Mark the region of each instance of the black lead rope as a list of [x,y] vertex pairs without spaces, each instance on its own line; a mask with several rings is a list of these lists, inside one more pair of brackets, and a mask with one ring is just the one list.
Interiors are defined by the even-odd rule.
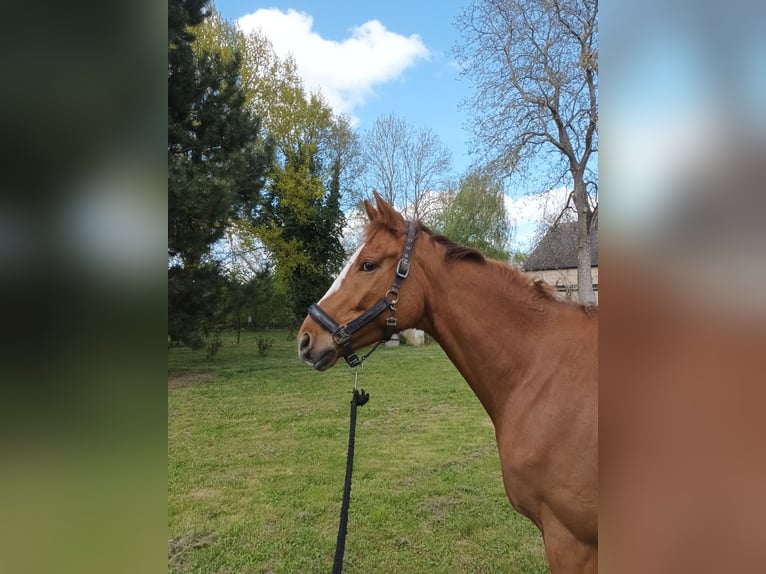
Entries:
[[357,381],[358,373],[354,371],[354,386],[350,409],[350,422],[348,448],[345,479],[339,526],[332,574],[342,574],[343,561],[348,522],[348,513],[350,501],[351,483],[353,465],[356,417],[357,407],[362,406],[368,402],[370,396],[363,389],[359,390],[357,387]]

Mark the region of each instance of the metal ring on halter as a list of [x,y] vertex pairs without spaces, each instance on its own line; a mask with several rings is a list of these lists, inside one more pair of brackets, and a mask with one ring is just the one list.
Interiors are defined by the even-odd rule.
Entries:
[[399,299],[399,293],[398,291],[394,292],[394,291],[389,289],[386,293],[385,296],[390,302],[392,306],[397,304]]

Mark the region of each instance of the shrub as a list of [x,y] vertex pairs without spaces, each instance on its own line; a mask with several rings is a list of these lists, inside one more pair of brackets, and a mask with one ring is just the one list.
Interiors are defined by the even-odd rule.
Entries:
[[220,337],[220,334],[216,332],[208,342],[207,351],[207,359],[210,360],[214,357],[223,345],[223,342]]
[[259,336],[257,341],[259,356],[266,356],[269,350],[273,344],[273,338],[269,337]]

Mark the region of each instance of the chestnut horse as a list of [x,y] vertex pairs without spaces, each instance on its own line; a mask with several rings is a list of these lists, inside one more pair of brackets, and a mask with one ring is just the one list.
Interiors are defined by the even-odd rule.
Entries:
[[319,370],[331,368],[339,358],[354,354],[351,347],[362,348],[390,335],[392,318],[397,332],[413,327],[426,331],[437,341],[471,387],[494,424],[506,494],[514,508],[527,517],[541,530],[547,558],[552,574],[597,572],[598,533],[597,406],[597,350],[598,316],[596,308],[556,300],[550,287],[540,281],[533,281],[516,268],[483,257],[478,251],[458,245],[418,223],[408,222],[375,193],[377,208],[366,200],[364,205],[369,219],[363,243],[302,326],[298,335],[300,359]]

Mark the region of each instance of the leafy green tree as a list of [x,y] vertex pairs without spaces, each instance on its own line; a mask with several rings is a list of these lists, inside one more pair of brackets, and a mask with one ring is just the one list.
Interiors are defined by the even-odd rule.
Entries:
[[266,265],[255,273],[245,278],[231,272],[227,273],[226,311],[227,309],[226,324],[237,332],[237,343],[239,343],[239,335],[241,330],[255,330],[276,327],[289,327],[295,324],[289,298],[283,289],[278,285],[272,268]]
[[293,315],[297,319],[305,316],[308,306],[320,298],[329,286],[345,260],[345,254],[340,242],[344,223],[342,207],[344,191],[350,189],[358,154],[358,140],[347,118],[334,115],[329,105],[319,94],[307,94],[293,59],[279,60],[271,49],[268,40],[257,33],[246,36],[248,77],[247,91],[253,106],[264,119],[264,125],[275,144],[276,152],[269,174],[263,202],[252,231],[273,255],[277,280],[290,297]]
[[274,284],[272,271],[266,267],[244,280],[235,273],[228,274],[227,289],[229,323],[237,332],[237,344],[240,344],[240,334],[242,330],[250,327],[256,329],[259,323],[259,316],[265,315],[265,311],[274,297]]
[[296,151],[288,151],[284,166],[277,166],[262,209],[260,231],[264,243],[275,256],[278,275],[287,289],[295,318],[302,318],[310,305],[321,297],[342,265],[344,258],[344,252],[340,243],[340,236],[343,225],[343,214],[340,208],[337,176],[331,179],[329,194],[317,173],[318,169],[315,146],[298,144]]
[[458,243],[475,248],[488,257],[505,261],[509,259],[508,247],[512,229],[505,206],[502,184],[490,176],[474,172],[468,175],[460,182],[459,188],[442,214],[442,228],[445,235]]
[[168,88],[168,307],[168,328],[171,341],[197,348],[204,344],[204,338],[221,320],[222,294],[225,290],[225,282],[220,273],[220,266],[209,258],[210,246],[220,239],[232,218],[246,217],[256,210],[272,153],[261,137],[259,120],[247,106],[240,73],[241,55],[236,51],[194,50],[195,29],[207,15],[207,3],[194,0],[169,0]]
[[[247,107],[263,119],[263,127],[274,146],[274,155],[269,166],[261,199],[252,209],[244,210],[240,217],[229,220],[225,241],[216,246],[217,257],[229,267],[252,267],[248,261],[243,265],[232,265],[233,258],[255,252],[261,245],[273,265],[279,291],[289,295],[291,312],[296,319],[304,316],[309,305],[324,293],[345,258],[340,242],[343,226],[342,204],[345,190],[351,189],[358,150],[357,137],[346,117],[334,115],[330,107],[319,94],[310,94],[305,91],[293,58],[278,59],[267,38],[257,32],[246,36],[214,12],[199,29],[198,51],[217,50],[228,62],[241,54],[241,82]],[[235,244],[239,253],[233,254]]]
[[510,258],[511,262],[519,266],[523,266],[528,258],[528,253],[524,251],[520,250],[515,250],[511,253]]

